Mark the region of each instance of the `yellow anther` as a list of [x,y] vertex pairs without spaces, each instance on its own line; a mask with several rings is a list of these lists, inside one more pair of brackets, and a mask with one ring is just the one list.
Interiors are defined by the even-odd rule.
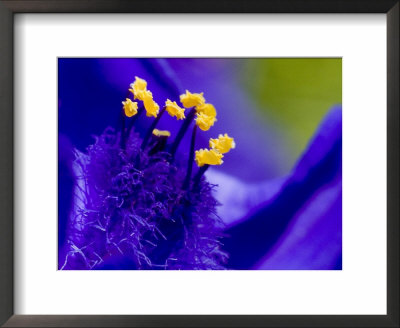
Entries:
[[166,110],[172,117],[176,117],[178,120],[183,119],[185,118],[184,109],[177,105],[178,104],[174,101],[173,103],[171,100],[167,99],[166,104],[165,102]]
[[156,118],[159,112],[159,106],[153,99],[151,93],[150,94],[146,93],[143,100],[144,105],[146,112],[146,116],[150,117],[152,116]]
[[147,82],[144,80],[138,77],[135,77],[135,81],[130,85],[131,89],[128,90],[133,93],[134,97],[134,99],[138,99],[143,100],[143,92],[145,92],[147,87]]
[[196,109],[197,113],[202,113],[208,116],[215,117],[216,117],[217,113],[215,107],[211,104],[206,103],[208,104],[203,104],[196,106]]
[[134,99],[138,99],[142,101],[143,101],[147,98],[152,98],[153,96],[151,91],[147,90],[141,90],[143,91],[139,91],[135,94],[134,95]]
[[180,98],[180,100],[182,104],[185,108],[188,108],[201,105],[205,103],[205,100],[203,96],[203,93],[191,93],[187,90],[186,89],[186,93],[181,95]]
[[127,100],[122,102],[124,111],[126,116],[129,117],[131,117],[137,114],[138,105],[137,102],[132,102],[131,99],[127,98],[125,99]]
[[171,133],[167,130],[162,130],[154,129],[152,132],[152,134],[158,137],[170,137]]
[[224,135],[220,134],[217,139],[212,139],[212,137],[209,141],[209,144],[210,148],[215,149],[221,153],[223,154],[229,152],[230,150],[235,148],[235,143],[234,139],[230,137],[226,134]]
[[217,151],[212,149],[211,150],[205,149],[201,149],[195,152],[195,160],[198,166],[200,167],[207,164],[210,165],[221,165],[223,162],[222,157],[223,159],[223,155]]
[[195,120],[197,125],[200,129],[204,131],[208,131],[209,130],[211,126],[213,126],[216,120],[217,119],[213,116],[209,116],[203,113],[199,113],[196,118]]

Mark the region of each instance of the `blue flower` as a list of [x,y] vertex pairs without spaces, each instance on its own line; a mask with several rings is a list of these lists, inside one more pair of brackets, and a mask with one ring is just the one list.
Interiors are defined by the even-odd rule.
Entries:
[[[140,268],[195,269],[341,269],[341,107],[334,108],[326,117],[310,142],[308,147],[290,174],[280,178],[273,178],[280,174],[280,164],[286,157],[284,147],[277,147],[278,136],[273,129],[259,123],[249,108],[253,105],[229,75],[230,67],[221,67],[209,59],[200,69],[191,60],[131,59],[62,59],[59,66],[59,130],[59,164],[59,268],[70,269],[136,269]],[[164,103],[166,99],[178,100],[186,88],[198,92],[203,91],[218,110],[218,121],[209,133],[198,135],[197,148],[208,147],[208,139],[226,131],[235,136],[239,147],[224,164],[224,169],[210,169],[205,174],[198,197],[185,197],[180,194],[181,183],[187,169],[179,158],[186,160],[191,138],[184,138],[179,146],[176,165],[169,160],[161,140],[151,137],[150,145],[158,151],[151,154],[139,150],[152,121],[137,119],[126,142],[127,158],[121,156],[119,131],[121,123],[115,109],[129,95],[123,92],[134,76],[141,76],[149,82],[156,102]],[[103,213],[119,211],[127,204],[121,204],[121,195],[132,195],[136,187],[141,190],[131,201],[137,205],[129,214],[129,220],[123,215],[118,215],[121,223],[110,230],[112,238],[101,243],[90,234],[104,234],[104,226],[96,224],[96,213],[79,203],[90,198]],[[159,128],[168,130],[175,136],[182,123],[163,116],[158,123]],[[114,241],[121,241],[135,231],[138,239],[130,247],[135,256],[126,256],[126,251]],[[202,229],[191,231],[191,238],[182,238],[187,231],[182,221],[188,215]],[[98,180],[112,187],[107,195],[99,193]],[[116,164],[111,159],[123,161],[117,165],[119,172],[104,179]],[[163,218],[168,228],[157,230],[156,218]],[[90,99],[101,93],[103,100],[94,108]],[[135,222],[133,230],[126,229],[123,220]],[[167,202],[179,205],[172,215]],[[137,162],[137,152],[143,170],[129,164]],[[188,76],[197,70],[197,77],[189,81]],[[97,253],[103,247],[109,258]],[[82,186],[82,176],[92,181]],[[208,254],[198,262],[199,252]],[[99,135],[93,145],[90,135]],[[245,157],[246,161],[246,171],[240,164]],[[176,245],[186,240],[193,245]],[[157,180],[148,184],[143,190],[143,182]],[[259,139],[263,144],[263,151],[259,151]],[[217,130],[221,121],[224,131]],[[228,226],[222,232],[224,222]]]

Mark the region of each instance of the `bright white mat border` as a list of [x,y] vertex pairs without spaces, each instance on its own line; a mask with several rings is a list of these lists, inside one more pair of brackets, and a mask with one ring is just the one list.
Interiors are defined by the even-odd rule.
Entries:
[[[15,236],[15,314],[386,314],[386,18],[384,14],[364,15],[263,15],[150,15],[18,14],[15,19]],[[57,56],[127,57],[151,56],[282,57],[343,57],[343,271],[184,271],[180,272],[136,271],[61,272],[56,270],[57,206],[57,101],[56,60]]]

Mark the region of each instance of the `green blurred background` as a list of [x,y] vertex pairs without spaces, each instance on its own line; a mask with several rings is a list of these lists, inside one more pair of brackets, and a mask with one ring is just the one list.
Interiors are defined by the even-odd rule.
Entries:
[[308,142],[326,113],[333,105],[342,103],[342,58],[276,58],[258,59],[246,59],[244,69],[247,73],[241,72],[243,86],[252,97],[255,103],[266,119],[279,127],[290,150],[291,158],[294,162],[306,147]]

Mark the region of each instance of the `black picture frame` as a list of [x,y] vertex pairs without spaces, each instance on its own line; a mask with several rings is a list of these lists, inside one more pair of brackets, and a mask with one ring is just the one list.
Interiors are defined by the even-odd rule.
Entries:
[[[394,327],[399,327],[399,148],[399,7],[399,0],[222,0],[185,1],[181,0],[70,0],[0,0],[0,184],[0,323],[6,327],[151,327],[155,326],[194,327],[202,326],[213,327]],[[14,153],[13,72],[13,42],[14,16],[18,13],[385,13],[387,18],[387,315],[255,315],[249,316],[209,315],[167,315],[156,316],[152,315],[93,315],[14,315],[13,297],[14,275],[13,264],[14,166],[13,157]]]

